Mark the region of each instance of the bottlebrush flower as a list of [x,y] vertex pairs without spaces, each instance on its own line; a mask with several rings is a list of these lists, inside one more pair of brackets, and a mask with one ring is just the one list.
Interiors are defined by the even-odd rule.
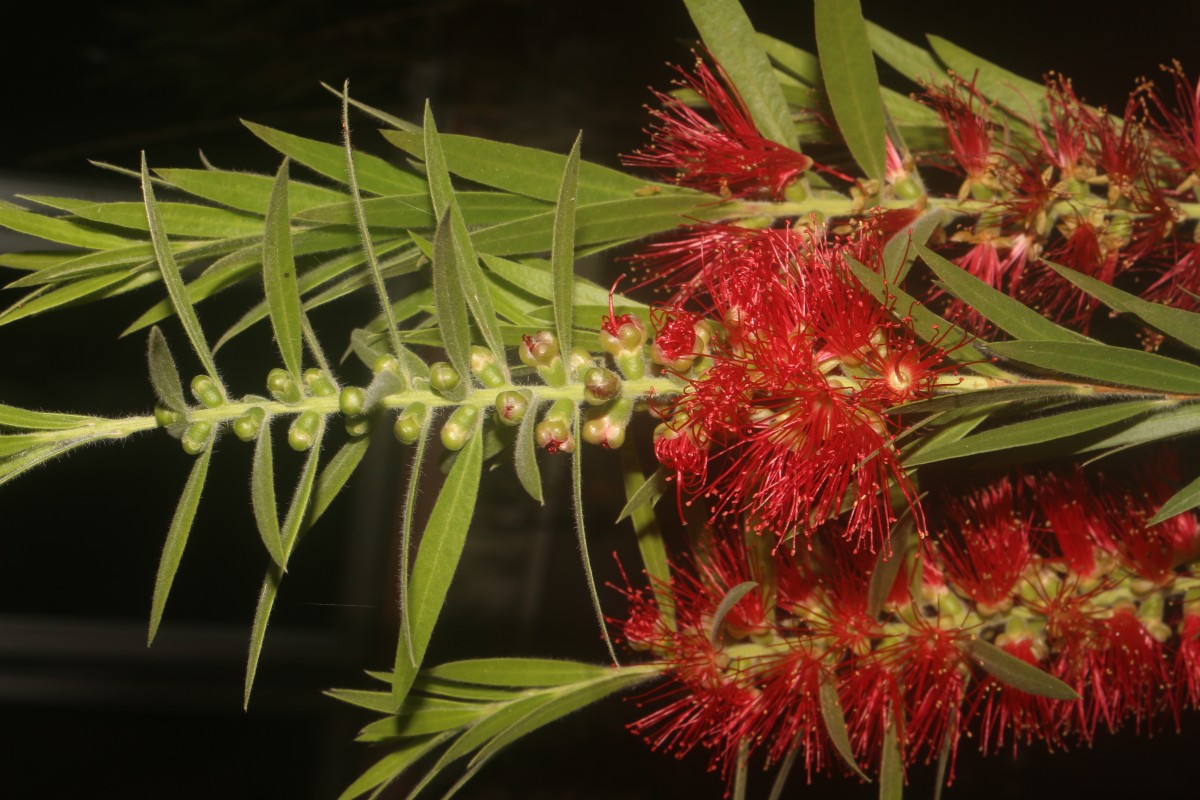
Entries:
[[1184,192],[1200,183],[1200,81],[1190,82],[1178,61],[1165,68],[1172,80],[1175,93],[1175,104],[1171,104],[1153,87],[1148,87],[1148,97],[1157,114],[1151,123],[1159,136],[1158,148],[1178,164],[1174,177],[1179,184],[1174,191]]
[[[713,348],[713,363],[673,401],[667,426],[676,434],[688,432],[694,442],[707,446],[705,489],[714,516],[735,515],[776,536],[810,535],[817,525],[838,514],[850,494],[846,536],[872,552],[884,543],[895,514],[889,505],[888,488],[896,484],[914,506],[916,498],[893,445],[894,425],[884,413],[892,405],[930,395],[934,385],[947,371],[942,348],[924,343],[857,284],[843,259],[847,249],[868,262],[876,257],[864,251],[872,237],[862,235],[853,242],[827,240],[822,231],[805,230],[785,237],[774,231],[758,232],[768,243],[734,250],[729,262],[713,268],[708,290],[713,316],[723,321],[723,335]],[[683,486],[697,476],[685,474],[677,457],[669,463]]]
[[952,83],[928,85],[921,99],[937,113],[943,122],[950,154],[959,167],[966,175],[966,179],[959,191],[959,199],[965,198],[973,193],[988,196],[996,186],[993,170],[998,161],[993,148],[993,126],[987,115],[987,101],[972,83],[956,78]]
[[651,128],[651,142],[647,147],[623,158],[625,165],[655,169],[681,185],[724,196],[782,199],[786,188],[813,165],[812,159],[760,135],[742,101],[717,67],[717,75],[698,57],[691,73],[680,69],[680,87],[695,92],[712,110],[716,122],[709,120],[678,98],[656,91],[662,108],[649,110],[657,121]]

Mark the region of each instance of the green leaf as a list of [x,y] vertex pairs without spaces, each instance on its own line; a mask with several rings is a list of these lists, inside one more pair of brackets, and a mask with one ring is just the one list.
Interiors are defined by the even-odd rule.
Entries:
[[463,380],[459,385],[461,396],[469,384],[469,356],[470,338],[466,302],[462,284],[458,277],[457,254],[451,229],[450,214],[449,210],[440,220],[434,239],[433,288],[440,342],[449,360]]
[[[316,172],[340,183],[345,180],[345,155],[342,146],[324,143],[289,134],[247,121],[242,121],[253,133],[276,150]],[[418,193],[425,191],[425,183],[420,177],[396,168],[380,158],[362,153],[356,153],[354,157],[357,176],[362,190],[376,195],[398,195]]]
[[667,486],[665,470],[660,466],[648,478],[642,478],[639,471],[634,480],[635,489],[628,496],[628,500],[615,521],[619,523],[639,509],[647,506],[653,508],[668,488]]
[[519,481],[527,493],[540,505],[544,505],[543,493],[540,472],[537,460],[537,449],[534,435],[540,403],[535,394],[529,400],[525,416],[520,423],[514,448],[514,456],[515,470]]
[[141,172],[142,186],[151,237],[160,271],[173,307],[196,353],[208,374],[218,385],[222,385],[206,339],[187,293],[157,212],[157,206],[143,151],[141,159]]
[[252,508],[258,531],[274,563],[282,568],[285,562],[277,513],[272,445],[270,429],[270,418],[265,418],[260,425],[252,462],[251,477],[251,492]]
[[217,431],[215,427],[203,451],[198,455],[185,485],[172,519],[158,567],[152,601],[148,637],[148,645],[153,643],[162,618],[166,603],[194,521],[210,462]]
[[[38,270],[8,284],[7,288],[14,289],[68,281],[99,274],[119,272],[126,275],[155,267],[153,246],[149,242],[128,247],[95,252],[63,259],[57,263]],[[180,254],[191,249],[190,247],[180,247]],[[145,218],[144,207],[140,207]]]
[[1017,403],[1061,399],[1084,396],[1095,396],[1089,387],[1066,384],[1013,384],[984,389],[944,395],[924,400],[916,401],[889,408],[887,413],[906,414],[934,413],[952,409],[969,408],[987,405]]
[[307,523],[310,527],[325,511],[344,487],[361,462],[370,444],[370,435],[350,439],[342,446],[321,471],[314,485]]
[[882,255],[883,273],[887,278],[888,282],[896,286],[901,286],[917,254],[917,247],[925,245],[934,231],[943,222],[943,214],[938,208],[923,214],[911,225],[893,235],[885,244]]
[[[438,231],[440,235],[448,220],[449,247],[443,246],[441,250],[443,260],[450,259],[440,267],[448,280],[453,275],[459,286],[459,290],[486,343],[498,360],[498,364],[507,379],[508,373],[498,321],[474,247],[457,203],[431,109],[427,102],[425,112],[424,127],[427,174],[431,199],[439,221]],[[462,388],[467,388],[469,371],[461,368],[452,355],[451,361],[463,377]],[[459,354],[466,366],[466,350]],[[435,262],[435,275],[439,267]],[[459,325],[457,318],[453,324]]]
[[859,0],[815,0],[815,34],[822,75],[831,108],[846,146],[866,176],[883,184],[885,171],[885,133],[884,114],[878,79]]
[[951,70],[964,79],[972,82],[977,90],[990,100],[1000,103],[1018,116],[1027,116],[1031,108],[1038,119],[1044,118],[1048,111],[1045,87],[1039,83],[1023,78],[939,37],[930,34],[927,38],[936,56]]
[[963,650],[975,659],[986,672],[1002,683],[1027,693],[1062,701],[1073,701],[1079,699],[1079,695],[1064,682],[1022,659],[992,644],[977,638],[972,638],[962,645]]
[[1097,406],[1045,416],[992,429],[942,445],[925,449],[905,460],[906,467],[1019,447],[1039,444],[1114,425],[1162,406],[1158,401],[1136,401]]
[[746,107],[758,130],[764,137],[794,150],[797,144],[788,107],[779,84],[772,73],[769,61],[749,19],[737,0],[685,0],[685,5],[708,51],[724,71]]
[[838,694],[835,678],[832,673],[823,671],[819,692],[820,710],[826,732],[836,751],[847,765],[863,780],[869,782],[869,778],[865,774],[855,760],[843,711]]
[[[275,182],[270,176],[220,170],[176,169],[156,169],[155,173],[172,186],[195,196],[236,209],[263,216],[267,212]],[[310,209],[345,201],[345,197],[341,192],[292,180],[288,184],[288,205],[293,214],[299,214]]]
[[266,216],[262,255],[264,296],[266,300],[276,343],[286,368],[296,382],[302,381],[302,344],[300,296],[295,265],[291,244],[290,215],[288,200],[289,162],[285,158],[277,173]]
[[378,120],[399,130],[414,131],[420,130],[412,123],[357,100],[348,96],[348,86],[341,90],[337,89],[321,81],[321,86],[339,98],[345,98],[353,106]]
[[88,300],[103,296],[103,292],[117,286],[135,284],[140,276],[117,272],[100,275],[72,282],[58,288],[43,287],[48,290],[41,294],[36,292],[28,294],[0,313],[0,325],[6,324],[66,305]]
[[908,79],[919,85],[944,83],[946,78],[945,71],[933,56],[926,50],[910,43],[869,21],[866,23],[868,35],[872,48],[878,57]]
[[580,150],[582,133],[580,133],[573,145],[567,160],[556,207],[551,256],[551,269],[553,284],[553,306],[559,350],[563,353],[570,353],[573,346],[572,337],[574,286],[574,243],[575,211],[578,191]]
[[488,711],[487,706],[427,696],[410,695],[400,712],[366,725],[360,732],[357,741],[368,742],[423,735],[462,728],[476,721]]
[[1200,478],[1197,478],[1170,497],[1150,520],[1148,524],[1154,525],[1165,521],[1179,514],[1200,506]]
[[1027,306],[992,287],[924,246],[918,246],[918,252],[924,261],[953,295],[981,314],[998,327],[1016,338],[1066,342],[1088,342],[1093,341],[1087,337],[1058,325]]
[[339,795],[338,800],[352,800],[382,786],[386,786],[425,755],[450,737],[449,732],[405,743],[383,757],[366,771]]
[[[298,483],[293,493],[280,533],[282,542],[283,562],[286,566],[307,518],[319,461],[320,450],[326,429],[326,420],[322,418],[307,457]],[[269,621],[284,572],[278,564],[272,563],[266,571],[252,625],[244,684],[243,708],[248,706]]]
[[1084,452],[1117,448],[1122,448],[1178,436],[1200,432],[1200,404],[1189,403],[1182,405],[1157,411],[1143,419],[1137,421],[1112,434],[1081,447],[1077,452]]
[[393,713],[392,701],[390,692],[333,688],[322,693],[341,702],[384,714],[389,714]]
[[905,780],[904,776],[903,757],[897,731],[897,724],[895,719],[889,719],[884,735],[881,758],[879,794],[880,800],[902,800]]
[[718,606],[713,615],[709,631],[709,640],[715,646],[720,644],[724,619],[742,598],[759,585],[757,581],[745,581],[729,589]]
[[[190,239],[199,238],[229,238],[258,234],[261,229],[261,221],[259,217],[225,209],[189,203],[168,202],[159,204],[158,210],[166,233]],[[56,198],[29,197],[35,201],[53,203],[57,201],[75,216],[96,223],[124,228],[140,232],[149,231],[144,206],[135,202],[116,202],[98,203],[87,201],[60,200]]]
[[556,696],[549,701],[535,708],[490,740],[471,760],[469,767],[480,766],[499,750],[523,736],[557,719],[610,695],[648,680],[654,674],[641,670],[621,670],[600,681],[586,683]]
[[581,435],[581,414],[576,408],[572,424],[572,438],[577,445],[571,456],[572,490],[572,500],[578,544],[587,586],[600,631],[613,665],[619,664],[607,626],[593,575],[587,543],[583,509],[582,468],[582,449],[579,445],[583,442]]
[[156,325],[151,329],[148,339],[148,351],[147,355],[151,383],[156,396],[165,407],[180,413],[185,413],[188,407],[176,365],[170,351],[165,337]]
[[1147,301],[1075,270],[1042,259],[1042,263],[1046,264],[1061,276],[1116,311],[1134,315],[1148,325],[1194,349],[1200,350],[1200,314]]
[[92,422],[94,418],[86,416],[48,412],[31,411],[0,403],[0,427],[8,427],[17,429],[38,430],[68,430]]
[[819,60],[810,53],[787,43],[762,33],[757,33],[756,38],[769,58],[791,75],[809,86],[818,86],[821,78]]
[[[401,673],[417,667],[411,631],[410,614],[409,556],[411,551],[416,502],[429,434],[432,424],[432,416],[427,412],[420,430],[407,478],[401,522],[400,543],[400,559],[398,580],[399,622],[398,641],[394,661],[392,683],[394,687],[402,687]],[[393,691],[393,708],[399,708],[404,699],[403,692]]]
[[869,579],[867,597],[867,612],[870,617],[877,618],[881,614],[908,553],[914,527],[911,508],[904,513],[900,522],[893,527],[890,540],[880,549]]
[[393,690],[394,696],[405,697],[417,673],[417,668],[422,661],[458,563],[474,511],[479,485],[482,463],[482,434],[477,430],[461,451],[439,493],[420,542],[409,585],[409,615],[413,652],[410,658],[399,660],[401,668],[395,678]]
[[550,659],[530,658],[486,658],[444,663],[423,671],[425,676],[450,681],[491,686],[528,688],[560,686],[599,679],[614,674],[613,668],[580,662]]
[[988,348],[1001,356],[1037,367],[1117,385],[1142,388],[1170,393],[1200,394],[1200,367],[1153,353],[1095,343],[1077,343],[1022,340],[992,343]]
[[[568,157],[538,149],[454,134],[440,134],[440,138],[447,169],[451,173],[479,184],[541,200],[554,202],[558,196]],[[651,186],[672,194],[693,193],[663,184],[651,183],[618,171],[587,162],[581,162],[579,176],[579,203],[588,203],[629,198]],[[427,161],[424,136],[421,132],[381,131],[387,140],[420,160]]]
[[[553,301],[555,294],[554,276],[551,268],[542,266],[539,262],[531,260],[517,262],[484,252],[480,257],[489,270],[533,295],[543,299]],[[609,290],[577,275],[573,282],[573,305],[577,307],[585,305],[607,308]],[[618,294],[613,294],[614,305],[646,311],[648,306]]]
[[95,230],[80,221],[57,218],[35,213],[9,205],[0,205],[0,226],[21,233],[36,237],[46,241],[78,247],[98,250],[128,247],[137,244],[135,241]]

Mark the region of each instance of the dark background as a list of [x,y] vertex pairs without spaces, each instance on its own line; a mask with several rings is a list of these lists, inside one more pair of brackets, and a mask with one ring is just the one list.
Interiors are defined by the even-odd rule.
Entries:
[[[322,686],[367,686],[360,669],[390,664],[394,513],[406,454],[384,436],[334,509],[298,551],[278,602],[250,712],[241,712],[241,672],[252,611],[265,562],[246,503],[247,450],[230,437],[222,442],[158,642],[144,649],[144,626],[161,541],[191,461],[165,436],[150,436],[77,454],[0,490],[0,796],[332,798],[375,756],[350,739],[368,717],[318,695]],[[687,63],[692,31],[682,4],[671,0],[360,2],[225,0],[184,4],[117,2],[70,9],[47,3],[12,8],[7,26],[0,149],[0,197],[23,193],[134,197],[136,186],[87,165],[89,158],[133,168],[143,147],[152,166],[197,166],[197,149],[220,167],[273,172],[278,159],[237,123],[240,117],[329,142],[339,137],[338,101],[318,85],[350,79],[354,96],[404,117],[417,118],[430,97],[441,129],[563,150],[583,128],[585,157],[611,165],[641,142],[649,85],[662,87],[673,77],[667,62]],[[551,507],[541,513],[525,500],[504,466],[488,476],[479,519],[428,660],[489,655],[534,655],[602,660],[567,513],[565,476],[546,465]],[[1120,105],[1136,79],[1174,56],[1195,76],[1200,12],[1194,2],[1140,2],[1123,8],[1087,3],[867,2],[867,16],[911,40],[932,31],[1031,78],[1053,69],[1075,77],[1077,90],[1091,102]],[[639,713],[631,702],[610,701],[529,738],[490,765],[459,797],[719,797],[723,786],[698,755],[680,761],[650,752],[621,727]],[[115,337],[155,297],[134,296],[0,329],[0,403],[108,414],[143,413],[149,405],[141,336]],[[1200,719],[1185,717],[1182,734],[1101,736],[1091,752],[980,759],[965,740],[953,797],[1109,796],[1178,791],[1190,767]],[[635,565],[627,529],[609,530],[620,491],[599,477],[590,483],[594,561],[599,581],[619,581],[610,552]],[[812,49],[807,2],[746,2],[757,28]],[[273,357],[262,330],[220,357],[236,392],[256,392]],[[371,311],[360,297],[316,317],[334,351],[344,331]],[[875,789],[819,777],[811,788],[795,775],[794,796],[871,797]],[[237,293],[200,311],[209,332],[222,330],[253,300]],[[356,119],[356,145],[379,154],[390,154],[365,117]],[[915,793],[929,791],[933,771],[919,768],[910,775]],[[594,477],[613,473],[597,453],[586,466]],[[620,595],[606,590],[604,603],[619,611]],[[179,357],[183,336],[167,328]]]

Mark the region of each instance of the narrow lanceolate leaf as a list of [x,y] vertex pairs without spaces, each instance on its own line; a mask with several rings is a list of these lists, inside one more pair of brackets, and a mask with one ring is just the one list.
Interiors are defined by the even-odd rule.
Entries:
[[934,413],[948,410],[1004,403],[1018,403],[1062,399],[1095,393],[1087,387],[1069,384],[1035,384],[1004,385],[991,388],[944,395],[924,400],[915,401],[888,409],[888,413],[905,414],[921,414]]
[[459,385],[464,392],[468,384],[470,335],[465,298],[456,263],[458,257],[454,244],[449,210],[440,218],[434,239],[434,254],[432,270],[434,302],[442,345],[448,359],[463,379]]
[[1200,403],[1186,403],[1167,410],[1163,410],[1125,426],[1115,433],[1088,443],[1076,452],[1083,452],[1121,448],[1191,434],[1200,433]]
[[798,147],[786,99],[750,20],[737,0],[685,0],[688,11],[707,49],[729,78],[749,112],[760,134],[766,138],[791,149]]
[[582,478],[582,458],[581,415],[577,408],[572,425],[572,438],[576,444],[576,449],[571,455],[572,487],[572,502],[579,548],[587,585],[600,630],[613,665],[619,664],[612,641],[609,635],[591,567],[584,522]]
[[911,507],[904,515],[901,521],[892,530],[891,539],[885,547],[880,548],[868,585],[867,602],[867,612],[870,617],[877,619],[882,612],[907,555],[914,528]]
[[423,674],[429,677],[458,682],[491,686],[524,688],[558,686],[597,679],[613,674],[612,668],[572,661],[532,658],[488,658],[445,663],[428,669]]
[[885,245],[882,256],[885,277],[892,284],[898,286],[902,284],[917,254],[917,247],[925,244],[944,218],[941,210],[935,209],[924,214],[911,225],[892,236]]
[[574,283],[574,248],[575,212],[578,190],[580,149],[582,133],[578,135],[571,149],[563,175],[556,208],[551,260],[553,280],[553,308],[560,353],[570,353],[572,347]]
[[369,768],[338,796],[338,800],[352,800],[392,782],[422,757],[451,736],[448,732],[403,743],[398,749],[394,749]]
[[1022,340],[1018,341],[994,343],[988,347],[1000,356],[1038,367],[1120,386],[1136,387],[1164,392],[1194,395],[1200,394],[1200,367],[1153,353],[1095,343],[1076,343]]
[[663,622],[671,630],[675,630],[675,602],[671,587],[671,573],[663,534],[653,509],[654,503],[665,489],[665,480],[661,469],[656,470],[649,479],[644,478],[642,464],[634,448],[622,447],[620,451],[627,503],[618,522],[626,516],[631,517],[640,555]]
[[301,381],[303,344],[302,339],[300,297],[292,248],[288,199],[289,162],[286,158],[277,172],[266,216],[262,259],[264,292],[277,345],[287,370],[297,382]]
[[370,444],[370,435],[366,435],[351,439],[345,443],[320,472],[315,484],[309,509],[307,525],[311,526],[324,512],[344,487],[361,462]]
[[284,567],[284,557],[276,503],[272,439],[270,431],[270,419],[266,418],[261,423],[252,461],[251,478],[251,490],[252,508],[258,532],[274,563],[280,567]]
[[32,411],[0,403],[0,427],[6,427],[29,430],[64,430],[74,428],[90,422],[92,418],[80,415]]
[[868,21],[867,30],[870,43],[877,56],[899,73],[918,85],[936,83],[945,79],[945,71],[933,56],[926,50],[911,43]]
[[1015,338],[1070,342],[1090,342],[1089,338],[1058,325],[1011,297],[995,289],[926,247],[920,246],[918,251],[922,259],[938,277],[949,292],[985,317],[991,322]]
[[[504,347],[494,306],[471,237],[456,199],[439,136],[430,107],[427,102],[424,120],[424,139],[429,192],[439,224],[438,231],[448,222],[451,248],[448,254],[453,258],[440,269],[456,274],[461,293],[487,345],[497,358],[497,363],[507,379],[508,369],[504,355]],[[464,388],[466,372],[460,372],[464,377]]]
[[173,307],[195,351],[208,375],[220,385],[220,381],[210,349],[188,295],[158,214],[157,207],[145,157],[144,151],[141,157],[141,180],[150,234],[159,268]]
[[998,66],[942,38],[931,35],[927,37],[931,47],[939,59],[962,78],[971,82],[988,99],[999,103],[1018,115],[1025,116],[1032,108],[1039,117],[1044,116],[1048,110],[1045,87]]
[[411,658],[397,658],[398,668],[394,676],[393,697],[406,697],[422,661],[459,560],[473,514],[478,492],[482,463],[482,432],[477,430],[461,451],[439,493],[420,542],[409,585],[409,619],[413,652]]
[[[633,490],[627,492],[627,502],[618,515],[616,522],[619,523],[639,509],[648,506],[652,509],[667,489],[666,477],[664,469],[660,467],[647,478],[643,478],[638,470],[633,481]],[[626,481],[628,487],[631,482]]]
[[1007,652],[1001,648],[980,639],[974,638],[963,644],[963,649],[980,664],[982,668],[998,681],[1007,685],[1028,693],[1056,700],[1069,701],[1079,700],[1079,696],[1072,688],[1059,679],[1022,659]]
[[1152,411],[1162,405],[1156,401],[1137,401],[1119,403],[1063,412],[995,428],[942,445],[921,450],[904,462],[909,466],[1038,444],[1104,428]]
[[1148,524],[1157,524],[1165,521],[1176,515],[1200,506],[1200,478],[1197,478],[1167,500]]
[[1148,325],[1196,350],[1200,350],[1200,314],[1147,301],[1075,270],[1043,260],[1049,266],[1061,276],[1116,311],[1134,315]]
[[160,329],[156,326],[151,329],[148,341],[148,349],[147,356],[151,383],[156,396],[165,407],[181,413],[188,408],[178,371],[165,338]]
[[95,230],[90,226],[83,225],[76,221],[46,216],[9,205],[0,205],[0,227],[33,236],[50,242],[91,249],[112,249],[136,245],[135,241]]
[[[308,518],[310,503],[315,483],[321,445],[327,427],[323,418],[317,430],[292,498],[280,532],[283,555],[282,560],[285,566]],[[285,570],[275,563],[268,566],[261,589],[251,629],[250,642],[244,684],[244,708],[248,706],[269,621]]]
[[867,177],[882,183],[885,171],[885,131],[884,112],[874,60],[858,0],[815,0],[815,33],[822,74],[830,104],[840,132],[855,161]]
[[742,739],[738,744],[732,794],[732,800],[746,800],[750,751],[750,744],[748,739]]
[[197,457],[183,490],[170,525],[158,568],[152,600],[148,638],[148,644],[152,644],[157,632],[168,597],[194,521],[209,466],[216,435],[214,430],[202,453]]
[[[187,193],[239,210],[248,211],[261,216],[267,212],[274,181],[270,176],[221,170],[187,169],[155,169],[158,175],[169,184]],[[331,189],[291,180],[288,187],[289,205],[293,213],[299,213],[312,208],[344,201],[344,194]]]
[[530,398],[525,416],[520,423],[514,448],[514,459],[516,474],[523,489],[538,503],[544,505],[543,493],[539,466],[537,460],[537,450],[534,433],[537,422],[540,403],[536,395]]
[[834,674],[826,672],[822,677],[819,693],[820,706],[822,718],[826,731],[835,749],[847,765],[864,781],[870,781],[855,760],[843,711],[838,694]]
[[343,87],[342,126],[346,165],[346,182],[350,191],[355,222],[362,242],[362,248],[378,301],[385,319],[392,352],[400,361],[405,387],[411,384],[411,378],[405,366],[395,318],[376,254],[371,232],[368,226],[358,181],[354,156],[350,138],[348,80]]
[[757,581],[745,581],[731,588],[724,597],[714,613],[709,632],[710,641],[715,645],[720,643],[724,620],[727,615],[742,598],[759,585]]
[[895,719],[890,719],[885,731],[881,757],[879,796],[880,800],[902,800],[904,788],[904,775],[903,758]]
[[781,67],[792,76],[810,86],[816,86],[820,81],[820,67],[818,59],[810,53],[787,43],[759,32],[756,37],[770,59]]
[[[410,555],[417,496],[429,433],[432,425],[432,417],[426,414],[415,447],[406,485],[401,524],[398,593],[400,627],[396,658],[393,670],[393,686],[399,685],[400,659],[408,659],[405,669],[417,667],[411,634],[411,626],[409,620],[409,587]],[[402,694],[394,693],[393,700],[395,707],[399,707],[404,698]]]

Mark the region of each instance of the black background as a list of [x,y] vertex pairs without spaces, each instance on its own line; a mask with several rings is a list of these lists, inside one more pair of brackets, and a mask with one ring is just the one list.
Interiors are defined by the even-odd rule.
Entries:
[[[222,445],[158,644],[147,652],[140,645],[161,539],[190,462],[166,436],[91,449],[0,489],[0,796],[331,798],[370,761],[372,753],[349,740],[367,718],[317,695],[319,687],[366,684],[359,670],[389,664],[393,519],[404,454],[384,441],[312,538],[299,550],[277,610],[251,711],[242,713],[239,670],[264,561],[246,504],[247,452],[231,440]],[[353,95],[404,117],[416,118],[430,97],[441,129],[563,150],[583,128],[585,157],[608,164],[641,143],[649,85],[662,87],[673,77],[667,62],[688,63],[692,31],[682,4],[670,0],[355,2],[225,0],[183,4],[118,2],[71,9],[47,3],[11,8],[4,48],[0,172],[4,193],[135,195],[134,183],[95,170],[87,158],[133,168],[143,148],[152,166],[196,166],[198,148],[219,167],[273,172],[278,159],[237,123],[240,117],[331,142],[339,137],[338,101],[318,85],[350,80]],[[515,654],[602,659],[565,509],[566,483],[551,467],[547,477],[556,510],[537,513],[502,468],[488,477],[484,506],[429,660]],[[1193,2],[1140,2],[1123,8],[1080,3],[868,2],[866,15],[912,41],[932,31],[1033,79],[1051,69],[1071,75],[1088,101],[1119,106],[1136,79],[1175,57],[1195,76],[1200,13]],[[722,785],[698,755],[681,761],[651,753],[621,727],[638,714],[631,701],[592,709],[516,745],[458,796],[471,798],[720,796]],[[116,336],[155,297],[137,296],[0,329],[0,403],[99,413],[143,413],[150,401],[143,366],[144,336]],[[1176,791],[1187,784],[1200,718],[1185,717],[1182,734],[1101,736],[1092,751],[1050,756],[1037,750],[983,761],[965,740],[953,797],[1109,796]],[[596,478],[592,553],[599,580],[618,580],[609,551],[620,549],[626,564],[637,563],[624,529],[606,533],[618,490]],[[757,28],[811,49],[808,3],[746,2]],[[271,347],[262,331],[222,354],[235,392],[260,391]],[[810,788],[796,775],[793,796],[872,797],[875,789],[819,776]],[[354,300],[316,315],[331,344],[370,310]],[[233,321],[252,298],[238,294],[201,311],[210,333]],[[389,149],[361,116],[354,127],[357,146],[384,155]],[[931,769],[915,769],[910,776],[915,794],[930,791]],[[589,474],[603,476],[613,465],[595,456]],[[608,590],[604,602],[619,610],[620,597]],[[179,356],[184,338],[167,327]]]

